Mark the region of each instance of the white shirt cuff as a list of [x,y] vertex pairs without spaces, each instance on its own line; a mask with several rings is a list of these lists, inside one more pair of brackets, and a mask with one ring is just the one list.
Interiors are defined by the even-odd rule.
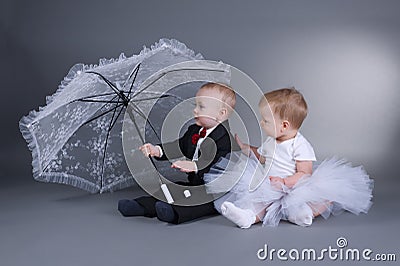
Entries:
[[158,145],[154,146],[157,148],[158,148],[160,155],[159,157],[162,157],[163,156],[163,152],[161,147]]
[[194,173],[196,173],[197,175],[198,169],[197,165],[195,161],[193,161],[194,163],[195,169]]

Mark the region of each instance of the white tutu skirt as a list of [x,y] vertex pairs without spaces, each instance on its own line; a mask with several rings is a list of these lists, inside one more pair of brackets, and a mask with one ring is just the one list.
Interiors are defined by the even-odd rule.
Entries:
[[[373,182],[362,167],[352,167],[350,163],[342,159],[333,158],[324,161],[315,168],[312,175],[305,175],[291,188],[284,186],[278,188],[271,185],[268,177],[268,173],[255,157],[253,153],[249,156],[238,152],[221,159],[204,177],[208,193],[215,195],[216,199],[214,203],[216,209],[221,213],[221,206],[223,202],[228,201],[243,209],[250,209],[262,219],[264,225],[277,226],[281,219],[287,220],[289,215],[293,217],[307,204],[315,214],[320,214],[327,219],[331,214],[336,215],[346,210],[355,214],[367,213],[371,205]],[[263,180],[255,190],[250,191],[250,184],[253,179]]]

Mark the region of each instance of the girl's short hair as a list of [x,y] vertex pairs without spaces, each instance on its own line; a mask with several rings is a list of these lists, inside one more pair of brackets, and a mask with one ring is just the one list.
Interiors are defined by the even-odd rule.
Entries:
[[302,94],[293,87],[288,88],[284,88],[272,91],[264,94],[259,103],[260,107],[268,102],[274,115],[278,115],[280,119],[289,121],[289,122],[294,128],[299,129],[307,115],[308,109],[307,104]]

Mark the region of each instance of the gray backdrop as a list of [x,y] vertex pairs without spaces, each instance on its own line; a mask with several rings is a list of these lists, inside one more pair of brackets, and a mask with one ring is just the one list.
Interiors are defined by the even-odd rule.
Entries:
[[[397,141],[400,131],[400,125],[398,101],[400,97],[400,0],[371,1],[367,0],[333,1],[155,1],[100,0],[96,1],[36,1],[2,0],[0,11],[0,30],[1,124],[0,183],[3,195],[1,205],[10,206],[21,197],[21,192],[7,193],[7,189],[22,184],[59,190],[86,195],[73,189],[32,182],[30,153],[18,129],[18,120],[31,110],[44,105],[46,96],[53,93],[71,66],[76,63],[97,64],[99,58],[116,58],[122,52],[129,56],[140,51],[144,45],[149,46],[163,37],[177,39],[209,60],[221,60],[240,69],[252,77],[264,91],[293,85],[304,94],[311,110],[301,130],[314,146],[317,156],[321,159],[335,155],[345,157],[356,164],[362,164],[375,180],[375,200],[384,211],[380,214],[389,220],[399,216],[399,199],[396,187],[400,184],[397,167],[400,163],[398,153],[400,146]],[[397,247],[399,234],[393,235],[388,231]],[[0,219],[5,219],[2,211]]]

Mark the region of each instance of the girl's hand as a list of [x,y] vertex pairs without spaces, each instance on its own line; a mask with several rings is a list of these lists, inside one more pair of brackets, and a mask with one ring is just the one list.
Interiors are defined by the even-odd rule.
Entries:
[[246,144],[242,142],[237,134],[235,134],[235,139],[243,153],[249,156],[250,155],[250,151],[251,149],[249,144]]
[[174,168],[179,169],[180,171],[188,173],[189,172],[193,172],[197,171],[197,167],[195,163],[195,162],[184,160],[182,161],[177,161],[173,163],[172,163],[171,167]]
[[283,179],[283,178],[276,176],[269,176],[270,182],[272,186],[276,188],[281,190],[282,188],[285,184],[284,180]]
[[138,148],[146,157],[153,156],[151,157],[157,156],[155,157],[160,157],[160,153],[159,149],[155,146],[149,143],[147,143]]

